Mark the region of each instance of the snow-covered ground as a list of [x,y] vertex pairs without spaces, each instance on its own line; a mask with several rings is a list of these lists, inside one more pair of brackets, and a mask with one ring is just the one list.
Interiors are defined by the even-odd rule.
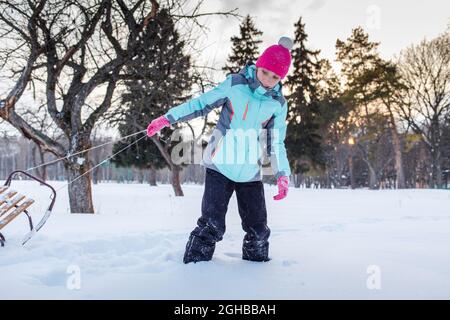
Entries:
[[[91,299],[258,299],[349,299],[450,298],[450,192],[445,190],[404,190],[396,191],[291,189],[287,199],[276,202],[271,198],[276,192],[275,186],[265,186],[269,223],[272,233],[270,240],[270,263],[256,263],[241,260],[241,245],[243,236],[234,195],[231,200],[227,217],[227,231],[222,242],[218,243],[214,258],[211,262],[183,265],[182,258],[186,241],[199,216],[203,186],[183,185],[185,197],[174,197],[171,186],[161,185],[157,187],[135,184],[100,184],[93,187],[96,215],[69,214],[67,189],[60,190],[54,212],[42,230],[24,248],[19,244],[27,226],[25,217],[20,217],[3,230],[8,242],[4,248],[0,248],[0,299],[22,298]],[[16,188],[34,195],[38,203],[34,206],[33,215],[37,218],[44,213],[47,199],[47,190],[31,182],[17,181]],[[54,182],[55,187],[63,186],[61,182]]]

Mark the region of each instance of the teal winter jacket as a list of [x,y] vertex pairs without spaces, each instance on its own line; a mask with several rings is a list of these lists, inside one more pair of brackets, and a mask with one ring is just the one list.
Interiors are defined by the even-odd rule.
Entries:
[[271,169],[276,178],[280,176],[290,176],[291,172],[287,158],[284,142],[286,134],[286,119],[288,107],[279,83],[272,89],[266,90],[256,77],[256,66],[250,61],[239,73],[229,75],[224,81],[214,88],[198,97],[170,109],[164,116],[173,124],[177,122],[190,120],[194,118],[207,115],[211,110],[221,107],[220,117],[207,146],[203,154],[201,165],[220,172],[228,178],[236,182],[261,181],[262,156],[270,157]]

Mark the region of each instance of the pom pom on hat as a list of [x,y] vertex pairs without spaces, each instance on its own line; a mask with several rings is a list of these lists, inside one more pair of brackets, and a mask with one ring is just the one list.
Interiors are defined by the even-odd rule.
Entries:
[[293,42],[291,38],[287,37],[281,37],[278,42],[278,44],[284,47],[290,51],[293,47]]
[[278,75],[282,79],[287,75],[291,62],[291,56],[290,51],[293,47],[293,42],[291,38],[287,37],[281,37],[279,40],[277,45],[273,45],[267,48],[259,58],[256,62],[256,66],[264,68],[273,72]]

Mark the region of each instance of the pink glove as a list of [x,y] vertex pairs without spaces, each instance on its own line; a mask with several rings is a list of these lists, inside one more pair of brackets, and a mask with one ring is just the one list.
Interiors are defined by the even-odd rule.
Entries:
[[154,135],[154,134],[158,132],[165,127],[170,125],[170,123],[164,116],[160,116],[152,121],[148,126],[147,129],[147,136],[150,137]]
[[286,176],[280,176],[277,181],[278,189],[278,194],[272,198],[275,200],[280,200],[286,197],[288,192],[289,180],[290,179]]

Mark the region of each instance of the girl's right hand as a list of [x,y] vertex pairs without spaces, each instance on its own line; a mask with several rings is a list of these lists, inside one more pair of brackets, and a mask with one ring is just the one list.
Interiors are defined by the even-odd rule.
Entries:
[[162,116],[155,119],[148,125],[147,130],[147,136],[150,137],[154,135],[154,134],[158,132],[165,127],[170,125],[170,122],[163,116]]

